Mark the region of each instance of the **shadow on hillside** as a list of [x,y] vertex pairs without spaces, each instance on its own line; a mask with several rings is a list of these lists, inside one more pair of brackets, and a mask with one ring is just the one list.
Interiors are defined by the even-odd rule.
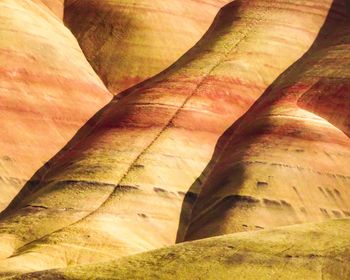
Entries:
[[[253,105],[248,111],[229,128],[225,132],[219,139],[216,146],[212,157],[209,163],[202,173],[193,184],[187,193],[183,202],[177,236],[176,243],[185,241],[186,233],[191,221],[191,214],[195,206],[195,202],[197,198],[196,194],[201,187],[206,184],[208,179],[215,168],[215,166],[220,160],[223,155],[227,154],[225,148],[232,140],[232,136],[245,120],[251,111],[256,109],[264,100],[274,86],[282,81],[285,76],[293,77],[293,81],[289,79],[289,82],[293,83],[299,79],[304,73],[301,71],[295,71],[296,68],[303,67],[303,59],[320,46],[326,37],[327,37],[331,34],[337,20],[346,18],[348,15],[344,16],[346,8],[350,7],[350,0],[334,0],[330,9],[328,15],[313,44],[306,53],[275,80],[264,93]],[[245,173],[244,166],[238,164],[235,168],[231,168],[234,178],[234,184],[230,187],[239,189],[244,179]],[[245,139],[244,149],[234,152],[239,155],[235,158],[237,163],[241,162],[243,159],[244,151],[249,149],[251,140],[254,134],[249,135],[249,139]],[[225,178],[220,177],[220,182],[211,182],[208,185],[215,183],[216,186],[225,185]],[[234,200],[232,201],[224,201],[222,202],[234,204],[238,201]],[[224,172],[220,170],[214,171],[224,174]],[[225,174],[228,176],[232,176],[232,174]],[[211,198],[207,193],[205,196]],[[208,193],[208,188],[204,190]],[[234,139],[235,143],[238,139]],[[209,194],[212,190],[209,190]]]
[[144,88],[156,81],[162,73],[144,81],[120,93],[116,96],[106,105],[102,108],[93,116],[80,128],[69,142],[56,154],[39,169],[35,173],[32,177],[28,180],[20,191],[10,203],[0,214],[0,218],[1,218],[7,215],[13,210],[21,203],[22,199],[26,198],[40,190],[40,183],[44,181],[46,175],[51,172],[55,169],[56,163],[61,164],[60,159],[62,159],[69,150],[73,150],[79,144],[81,140],[88,138],[93,132],[102,120],[105,113],[113,109],[117,102],[140,88]]
[[[0,213],[0,218],[6,216],[20,204],[24,198],[26,198],[40,190],[40,183],[43,182],[48,173],[55,170],[56,163],[60,163],[60,161],[69,150],[73,150],[79,144],[82,139],[87,139],[103,120],[106,114],[115,110],[117,102],[120,102],[131,94],[137,98],[137,92],[140,90],[145,90],[175,72],[180,68],[184,66],[201,55],[201,49],[211,44],[211,42],[216,33],[216,29],[221,27],[219,26],[226,23],[222,21],[220,14],[224,12],[222,8],[208,30],[198,42],[189,50],[175,62],[170,66],[156,75],[132,87],[117,94],[112,100],[112,101],[101,109],[89,120],[87,122],[63,148],[40,168],[26,183],[20,191],[7,207],[7,208]],[[224,6],[235,6],[238,1],[234,1]],[[66,0],[66,3],[73,3]]]

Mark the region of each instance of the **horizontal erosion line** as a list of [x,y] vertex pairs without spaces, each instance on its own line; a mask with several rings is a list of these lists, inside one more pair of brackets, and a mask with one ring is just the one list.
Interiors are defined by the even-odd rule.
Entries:
[[314,173],[316,173],[320,175],[331,177],[337,177],[342,178],[348,180],[350,180],[350,175],[345,175],[336,173],[332,173],[324,172],[316,170],[310,168],[306,168],[301,166],[294,165],[289,165],[284,163],[261,161],[236,161],[234,165],[244,164],[251,165],[255,164],[268,165],[282,167],[291,169],[295,169],[308,171]]

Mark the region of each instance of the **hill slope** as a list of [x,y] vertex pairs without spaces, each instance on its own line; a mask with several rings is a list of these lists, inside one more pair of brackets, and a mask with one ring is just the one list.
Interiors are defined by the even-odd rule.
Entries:
[[[296,3],[292,1],[276,2],[260,1],[235,1],[222,9],[212,26],[203,39],[171,68],[147,82],[127,91],[121,101],[114,100],[94,118],[95,126],[90,132],[79,136],[81,141],[67,147],[58,160],[50,162],[50,169],[40,182],[34,182],[25,188],[2,215],[0,222],[0,247],[3,258],[13,256],[0,262],[1,272],[30,271],[100,261],[174,244],[180,223],[180,236],[183,225],[187,224],[187,213],[195,199],[201,186],[201,180],[196,180],[210,160],[217,140],[227,127],[239,118],[276,77],[308,49],[316,37],[328,14],[332,1],[318,2],[303,1]],[[343,17],[332,11],[327,21],[342,21]],[[292,23],[288,22],[291,16],[296,20]]]
[[197,42],[210,25],[219,9],[230,0],[207,0],[203,1],[193,0],[174,0],[170,1],[154,0],[66,0],[64,19],[65,23],[77,38],[81,47],[90,63],[112,93],[116,94],[160,72],[173,63]]
[[70,32],[43,4],[28,0],[2,0],[0,4],[0,113],[0,210],[4,209],[34,172],[60,150],[77,131],[91,116],[112,98],[83,55],[76,40]]
[[224,279],[275,280],[279,279],[292,280],[297,279],[312,280],[316,279],[339,280],[350,278],[350,268],[348,264],[350,260],[350,219],[344,219],[312,224],[306,224],[279,228],[274,230],[244,233],[239,233],[185,243],[105,263],[76,267],[71,267],[65,270],[47,271],[18,276],[12,279],[124,279],[201,279],[205,280]]
[[348,167],[350,163],[349,115],[350,109],[350,95],[348,89],[350,85],[350,72],[348,66],[350,59],[348,52],[350,45],[350,23],[347,19],[343,24],[325,26],[325,31],[315,42],[311,50],[276,80],[248,112],[226,134],[228,142],[213,159],[201,177],[204,182],[203,187],[192,214],[191,224],[187,232],[186,240],[190,240],[241,231],[252,230],[306,222],[321,221],[325,219],[346,217],[350,216],[350,171]]

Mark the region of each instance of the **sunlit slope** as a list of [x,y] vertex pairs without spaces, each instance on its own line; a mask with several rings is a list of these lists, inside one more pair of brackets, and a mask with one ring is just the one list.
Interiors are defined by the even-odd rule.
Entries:
[[[210,160],[219,137],[237,118],[241,116],[274,79],[309,48],[327,17],[332,1],[325,1],[321,4],[317,1],[254,1],[236,1],[224,8],[204,38],[189,52],[168,70],[144,84],[127,91],[122,99],[113,101],[94,118],[96,125],[89,134],[81,135],[79,143],[68,147],[58,160],[50,162],[50,170],[41,181],[30,184],[19,194],[0,219],[0,247],[3,258],[13,256],[0,262],[0,271],[30,271],[105,260],[156,248],[175,243],[178,227],[180,240],[183,226],[187,224],[187,213],[196,198],[202,180],[196,180]],[[340,5],[328,16],[327,24],[338,23],[344,19],[341,12],[344,7]]]
[[63,20],[64,10],[64,2],[67,0],[32,0],[33,2],[37,2],[37,3],[41,2],[42,3],[46,6],[61,20]]
[[169,1],[155,0],[66,0],[64,20],[66,24],[77,38],[88,60],[112,93],[116,94],[160,72],[173,63],[196,43],[208,29],[220,8],[231,1],[229,0],[175,0]]
[[228,143],[207,168],[202,177],[204,182],[202,190],[194,208],[186,240],[190,240],[241,231],[252,230],[350,216],[350,146],[349,131],[350,93],[347,89],[350,85],[350,56],[348,50],[350,46],[350,24],[348,21],[335,27],[329,26],[328,32],[318,38],[309,52],[273,83],[267,91],[237,124],[233,126],[227,134]]
[[279,279],[292,280],[296,279],[311,280],[317,279],[334,280],[350,279],[350,268],[349,264],[350,258],[350,219],[344,219],[312,224],[306,224],[279,228],[274,230],[243,233],[239,233],[185,243],[162,249],[124,258],[110,262],[78,267],[72,267],[65,270],[47,271],[19,276],[13,279],[136,279],[200,279],[211,280],[224,279],[275,280]]
[[11,200],[34,172],[62,148],[84,123],[98,110],[110,100],[110,95],[83,55],[76,40],[51,11],[41,4],[28,0],[1,0],[0,6],[0,136],[0,210],[6,207]]

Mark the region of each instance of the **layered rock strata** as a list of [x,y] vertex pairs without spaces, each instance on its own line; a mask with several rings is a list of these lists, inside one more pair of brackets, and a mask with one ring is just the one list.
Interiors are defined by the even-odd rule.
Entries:
[[76,40],[72,34],[46,6],[36,1],[24,0],[13,1],[3,0],[0,4],[0,132],[0,210],[4,209],[34,172],[59,151],[89,118],[110,101],[111,95],[86,60]]
[[90,63],[112,93],[117,94],[124,90],[157,74],[168,67],[195,44],[208,29],[220,8],[231,1],[229,0],[207,0],[203,1],[193,0],[174,0],[170,1],[156,0],[151,1],[145,0],[66,0],[64,20],[66,24],[77,38],[81,47]]
[[14,279],[114,279],[118,280],[131,279],[207,279],[211,280],[236,278],[243,279],[266,279],[273,280],[284,279],[289,280],[300,279],[311,280],[318,279],[341,280],[350,278],[350,268],[348,264],[350,260],[350,219],[343,219],[311,224],[295,225],[267,231],[239,233],[180,244],[154,251],[127,257],[113,261],[84,266],[73,267],[63,270],[44,271],[15,277]]
[[350,216],[350,147],[349,130],[350,94],[348,90],[350,84],[349,55],[348,50],[350,46],[350,24],[348,19],[341,24],[327,24],[309,52],[276,80],[250,110],[225,135],[225,146],[217,148],[217,152],[201,177],[204,182],[201,192],[193,211],[189,228],[186,235],[186,240],[191,240],[241,231],[271,228],[278,226],[346,217]]
[[0,247],[3,258],[11,256],[0,263],[0,271],[9,272],[38,270],[104,260],[157,248],[174,243],[179,226],[180,212],[183,211],[179,234],[187,223],[187,213],[195,199],[202,184],[201,180],[196,180],[210,160],[219,137],[233,122],[239,118],[276,77],[303,54],[311,45],[328,15],[328,21],[337,22],[344,20],[339,6],[329,14],[332,1],[278,1],[250,1],[233,1],[222,10],[209,30],[199,43],[169,69],[147,82],[123,93],[123,97],[113,101],[94,118],[95,125],[90,132],[79,136],[80,141],[68,146],[58,159],[50,162],[50,169],[40,181],[27,185],[0,218]]

